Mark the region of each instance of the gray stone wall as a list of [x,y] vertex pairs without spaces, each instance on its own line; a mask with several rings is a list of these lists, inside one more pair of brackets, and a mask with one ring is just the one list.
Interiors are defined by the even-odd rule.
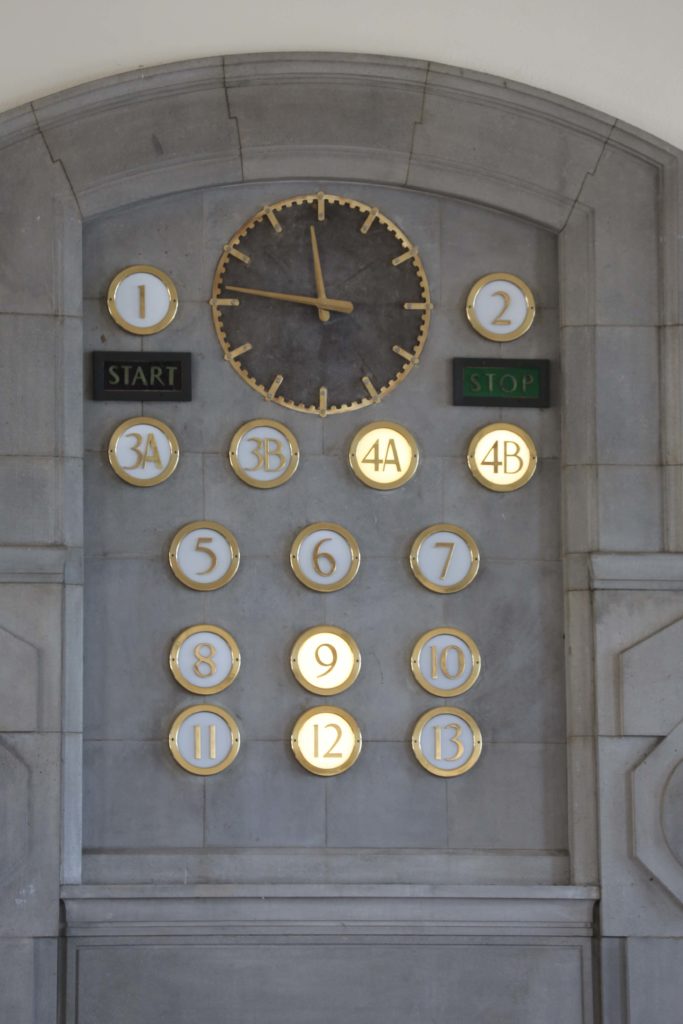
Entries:
[[[678,802],[681,686],[676,640],[683,615],[683,449],[680,359],[680,153],[576,104],[485,76],[407,60],[314,54],[220,58],[126,75],[38,102],[0,119],[0,386],[2,390],[0,548],[0,784],[3,828],[0,832],[0,1016],[37,1022],[153,1019],[196,1004],[260,1021],[305,1013],[410,1021],[440,1014],[457,999],[464,1015],[504,1021],[593,1021],[595,1001],[605,1023],[680,1020],[681,864]],[[562,371],[560,431],[544,431],[542,413],[528,418],[546,464],[520,496],[519,518],[531,517],[523,571],[561,556],[563,572],[547,592],[564,607],[564,674],[556,652],[557,620],[552,613],[539,657],[553,667],[547,686],[566,685],[565,733],[557,690],[530,689],[529,715],[501,721],[506,693],[487,689],[486,671],[467,701],[492,741],[467,781],[499,800],[513,759],[527,792],[525,846],[518,848],[514,804],[494,829],[480,812],[477,848],[461,848],[457,829],[441,829],[439,846],[405,849],[415,836],[332,811],[343,836],[375,833],[370,847],[323,845],[317,808],[306,849],[291,849],[301,827],[282,815],[265,838],[248,817],[240,834],[206,808],[217,833],[204,836],[199,789],[162,755],[164,729],[181,700],[163,669],[165,646],[175,630],[159,608],[149,610],[151,637],[134,636],[150,684],[139,719],[124,698],[132,667],[111,647],[100,679],[95,631],[133,629],[110,599],[145,559],[144,586],[163,591],[180,626],[194,620],[186,594],[171,586],[161,558],[177,514],[193,518],[199,479],[221,481],[202,495],[207,510],[246,491],[227,475],[221,454],[233,427],[253,413],[255,397],[224,366],[218,399],[235,395],[228,417],[198,413],[199,401],[177,412],[184,462],[160,492],[174,495],[167,510],[108,476],[101,453],[116,412],[89,404],[83,428],[84,352],[101,345],[101,292],[112,261],[133,262],[130,240],[148,216],[173,227],[148,232],[155,259],[188,285],[188,318],[172,344],[211,345],[204,290],[227,229],[214,214],[252,207],[296,180],[343,183],[345,191],[380,195],[412,237],[423,221],[466,218],[479,246],[502,225],[555,297]],[[298,599],[280,625],[284,635],[252,670],[278,693],[261,727],[244,675],[224,703],[240,700],[246,735],[275,749],[283,800],[302,779],[312,793],[324,791],[286,759],[284,734],[302,699],[280,661],[310,601],[282,565],[291,537],[270,503],[284,587]],[[367,759],[324,787],[352,803],[367,766],[380,780],[372,746],[395,749],[402,782],[390,795],[433,815],[424,788],[452,802],[453,784],[419,777],[401,735],[421,697],[399,660],[389,670],[400,695],[384,728],[370,674],[345,696],[367,702]],[[410,377],[380,411],[402,422],[407,401],[425,459],[422,474],[391,498],[415,493],[428,505],[428,473],[445,480],[441,508],[475,485],[457,472],[459,427],[442,447],[442,415],[456,423],[440,374],[427,364]],[[277,417],[293,423],[305,455],[300,474],[283,489],[298,520],[307,514],[319,464],[341,467],[352,421]],[[479,618],[502,596],[492,568],[513,571],[491,541],[496,519],[480,534],[483,576],[452,602]],[[430,346],[441,364],[463,305],[442,280]],[[123,764],[116,747],[148,751],[146,767],[134,773],[130,816],[117,804]],[[247,770],[247,746],[224,780],[245,769],[236,811],[252,805],[267,774]],[[181,844],[144,779],[155,779],[166,802],[180,799]],[[243,578],[255,603],[263,576],[247,532]],[[396,577],[396,602],[412,582],[403,562],[376,556]],[[349,513],[375,499],[341,476]],[[128,515],[130,550],[113,547],[117,514]],[[460,274],[459,238],[453,251],[440,245],[438,264]],[[395,536],[359,538],[365,547],[404,535],[404,505]],[[600,948],[599,977],[591,981],[592,944]],[[566,742],[566,807],[558,754]],[[84,642],[82,554],[87,553]],[[440,388],[430,410],[422,388]],[[560,479],[544,497],[554,462]],[[499,732],[523,724],[507,745]],[[266,506],[248,494],[244,511]],[[103,683],[118,674],[124,689]]]

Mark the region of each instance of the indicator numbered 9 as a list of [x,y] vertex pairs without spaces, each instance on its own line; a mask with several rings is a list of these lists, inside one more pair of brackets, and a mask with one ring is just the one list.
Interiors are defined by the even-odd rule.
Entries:
[[460,591],[469,585],[476,576],[480,565],[480,557],[477,544],[467,531],[454,524],[440,523],[426,528],[418,535],[413,543],[410,554],[410,567],[417,580],[426,588],[436,593],[452,593]]
[[397,488],[408,482],[416,472],[419,460],[419,451],[415,440],[408,430],[398,424],[382,421],[370,424],[362,428],[354,437],[349,450],[349,463],[356,477],[368,487],[381,490],[388,490]]
[[241,659],[237,643],[230,633],[218,626],[206,624],[200,624],[185,629],[174,640],[169,657],[170,669],[177,682],[189,692],[208,695],[222,691],[234,681],[240,669]]
[[179,461],[179,444],[174,432],[162,421],[149,417],[134,417],[121,423],[112,434],[108,447],[108,456],[111,467],[120,478],[133,486],[148,487],[160,484],[171,476]]
[[297,579],[310,589],[320,592],[331,592],[344,588],[356,577],[360,563],[360,552],[357,542],[351,533],[340,524],[322,522],[312,524],[301,530],[294,540],[290,552],[290,565]]
[[469,771],[479,759],[482,749],[482,739],[480,729],[476,722],[469,714],[455,707],[443,706],[426,712],[418,720],[412,733],[412,746],[413,752],[419,763],[432,774],[443,777],[456,777]]
[[107,307],[112,318],[123,330],[136,335],[148,335],[160,332],[172,322],[178,310],[178,295],[175,285],[169,276],[157,268],[146,265],[135,265],[124,268],[111,280],[107,295]]
[[448,697],[456,696],[469,690],[478,679],[481,669],[481,656],[477,645],[466,633],[450,627],[439,627],[422,635],[415,644],[411,656],[411,669],[416,680],[426,691],[437,696]]
[[487,489],[504,492],[519,489],[531,479],[537,468],[538,458],[535,445],[531,437],[521,428],[512,424],[501,422],[485,426],[474,435],[469,444],[467,455],[467,464],[475,479]]
[[292,750],[297,760],[307,771],[319,776],[329,776],[343,773],[353,765],[359,756],[362,744],[362,736],[357,722],[347,711],[331,706],[320,706],[309,710],[297,720],[292,729],[291,742]]
[[291,652],[290,663],[293,674],[302,687],[315,694],[332,695],[346,690],[355,682],[361,667],[361,655],[357,644],[348,632],[335,626],[322,625],[310,628],[298,637]]
[[500,272],[486,275],[475,282],[468,295],[466,305],[466,315],[474,330],[488,340],[499,342],[510,342],[519,338],[529,330],[535,317],[535,301],[529,286],[520,278],[515,275]]
[[169,745],[172,756],[185,770],[193,774],[206,776],[220,773],[231,764],[238,754],[240,743],[240,734],[237,724],[230,714],[220,707],[208,704],[198,704],[185,709],[174,720],[169,733]]
[[216,522],[202,520],[186,524],[175,535],[169,548],[169,563],[174,574],[179,581],[193,590],[204,591],[216,590],[224,586],[233,578],[239,566],[240,556],[238,545],[235,537],[226,527]]

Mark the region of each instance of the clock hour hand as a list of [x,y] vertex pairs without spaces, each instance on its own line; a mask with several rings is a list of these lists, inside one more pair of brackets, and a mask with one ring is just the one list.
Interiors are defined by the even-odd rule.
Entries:
[[[324,284],[315,229],[313,225],[310,225],[310,231],[314,271],[317,294],[318,299],[326,299]],[[329,310],[318,307],[318,314],[320,321],[325,322],[329,321],[330,317]]]
[[354,307],[350,301],[304,296],[295,294],[274,292],[265,290],[234,286],[226,286],[226,290],[246,294],[315,307],[327,311],[345,313],[352,313]]

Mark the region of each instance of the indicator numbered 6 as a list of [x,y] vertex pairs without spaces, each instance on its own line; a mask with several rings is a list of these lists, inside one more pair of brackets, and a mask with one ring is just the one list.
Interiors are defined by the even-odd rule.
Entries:
[[360,563],[360,551],[356,540],[348,530],[338,524],[321,522],[309,525],[299,532],[292,545],[290,552],[290,565],[298,580],[310,589],[320,592],[330,592],[344,588],[356,577]]
[[235,537],[226,527],[216,522],[202,520],[188,523],[177,532],[171,543],[169,551],[169,564],[176,578],[186,586],[194,590],[205,591],[215,590],[224,586],[233,578],[239,566],[240,556],[238,545]]

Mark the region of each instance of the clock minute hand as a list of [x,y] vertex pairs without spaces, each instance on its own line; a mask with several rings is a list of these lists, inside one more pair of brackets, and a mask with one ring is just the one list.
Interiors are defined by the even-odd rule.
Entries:
[[352,313],[354,307],[350,301],[304,296],[295,294],[274,292],[265,290],[234,286],[226,286],[226,290],[246,294],[315,307],[319,309],[342,313]]
[[[314,225],[310,225],[310,233],[317,297],[323,300],[327,298],[325,291],[316,234]],[[318,307],[318,313],[319,319],[323,322],[329,321],[330,317],[329,311]]]

